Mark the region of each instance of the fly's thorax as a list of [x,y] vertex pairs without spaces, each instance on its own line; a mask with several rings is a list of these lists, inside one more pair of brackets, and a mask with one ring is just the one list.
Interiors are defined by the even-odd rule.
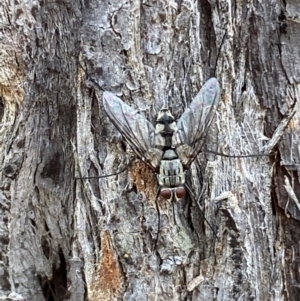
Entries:
[[[173,150],[169,150],[168,154],[165,153],[162,160],[161,160],[159,173],[158,177],[159,185],[163,187],[176,187],[182,185],[184,185],[185,181],[185,174],[182,163],[181,163],[180,159],[178,159],[176,154]],[[174,152],[176,156],[176,158],[172,158],[173,155],[175,155],[171,153]],[[171,158],[173,159],[168,159]]]

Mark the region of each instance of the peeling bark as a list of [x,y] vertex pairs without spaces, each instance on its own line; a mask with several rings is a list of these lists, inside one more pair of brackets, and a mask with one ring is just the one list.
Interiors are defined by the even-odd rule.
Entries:
[[[299,222],[300,218],[299,149],[299,116],[300,40],[299,31],[300,6],[295,0],[277,1],[231,1],[226,0],[182,1],[22,1],[7,0],[0,4],[0,159],[2,163],[0,193],[0,241],[1,259],[0,300],[140,300],[299,300]],[[158,111],[167,97],[174,116],[179,117],[207,79],[215,75],[222,86],[222,100],[207,138],[206,150],[234,155],[246,155],[276,152],[268,157],[228,158],[205,152],[200,154],[187,174],[187,179],[199,201],[201,212],[191,196],[176,204],[158,199],[160,227],[158,234],[158,213],[155,201],[157,188],[156,176],[130,149],[105,115],[102,104],[102,93],[95,84],[118,95],[125,102],[138,110],[154,123]],[[75,179],[90,176],[105,176],[123,169],[127,169],[118,175],[96,179]],[[228,31],[222,47],[222,39]]]

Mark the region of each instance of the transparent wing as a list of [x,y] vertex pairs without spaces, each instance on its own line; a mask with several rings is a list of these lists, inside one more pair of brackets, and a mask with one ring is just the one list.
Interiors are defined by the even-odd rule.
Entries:
[[188,168],[200,151],[203,145],[205,136],[216,111],[220,98],[220,86],[216,78],[210,78],[203,86],[188,108],[186,110],[177,122],[177,131],[175,134],[175,140],[174,144],[176,148],[179,157],[186,168]]
[[103,102],[104,108],[110,120],[115,126],[136,154],[151,167],[155,169],[157,168],[157,164],[150,155],[149,150],[154,148],[155,138],[155,130],[152,124],[148,121],[140,114],[135,110],[126,104],[119,98],[113,94],[107,91],[103,93]]

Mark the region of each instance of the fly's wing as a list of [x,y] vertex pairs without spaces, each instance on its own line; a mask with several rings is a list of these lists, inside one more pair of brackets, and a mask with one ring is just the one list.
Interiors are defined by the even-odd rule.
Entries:
[[175,147],[178,155],[185,167],[188,168],[200,151],[203,145],[205,136],[216,111],[220,98],[220,86],[216,78],[210,78],[203,86],[190,105],[177,122],[177,130],[174,136],[173,146]]
[[126,104],[119,98],[113,94],[107,91],[103,93],[103,102],[104,108],[110,120],[121,134],[137,155],[151,167],[156,170],[157,164],[149,152],[150,149],[154,148],[155,136],[155,130],[152,124],[148,121],[140,114],[135,110]]

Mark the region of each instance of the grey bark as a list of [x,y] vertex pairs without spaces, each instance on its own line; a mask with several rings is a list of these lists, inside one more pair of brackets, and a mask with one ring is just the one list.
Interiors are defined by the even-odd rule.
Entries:
[[[0,300],[225,300],[299,300],[299,221],[300,217],[299,154],[299,138],[300,22],[300,6],[295,0],[277,1],[231,1],[226,0],[194,1],[18,1],[6,0],[0,4],[0,159],[2,164],[0,190]],[[208,150],[234,155],[246,155],[273,152],[277,154],[268,157],[228,158],[202,152],[187,173],[188,182],[199,201],[200,211],[195,200],[189,197],[177,204],[159,200],[160,230],[157,237],[158,213],[155,202],[157,187],[156,176],[128,147],[105,115],[102,104],[102,93],[93,82],[121,97],[123,101],[140,111],[153,122],[166,97],[175,116],[179,117],[206,80],[215,74],[222,86],[222,100],[205,144]],[[85,180],[74,178],[111,174],[125,167],[129,161],[129,165],[124,173],[105,178]],[[202,211],[213,230],[204,220]],[[226,29],[227,35],[221,46]]]

